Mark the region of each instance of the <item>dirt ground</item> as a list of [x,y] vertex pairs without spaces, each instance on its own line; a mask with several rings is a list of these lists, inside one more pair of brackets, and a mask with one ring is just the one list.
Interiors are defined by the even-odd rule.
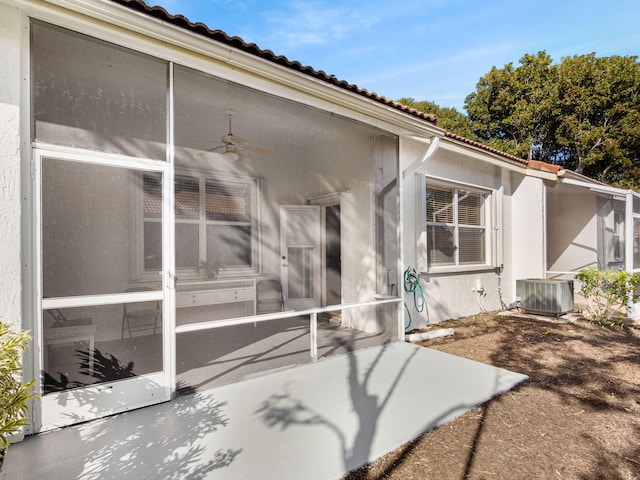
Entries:
[[640,329],[628,327],[605,327],[581,320],[569,324],[487,314],[441,323],[434,328],[454,328],[454,337],[425,341],[425,346],[528,375],[529,379],[519,386],[345,477],[346,480],[398,479],[602,479],[621,480],[640,479]]

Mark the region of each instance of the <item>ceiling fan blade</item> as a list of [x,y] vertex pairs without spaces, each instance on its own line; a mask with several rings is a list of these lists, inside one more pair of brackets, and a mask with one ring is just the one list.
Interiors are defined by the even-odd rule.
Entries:
[[236,162],[237,161],[243,161],[245,158],[244,154],[239,150],[237,149],[233,151],[237,156]]
[[222,146],[211,147],[213,148],[206,149],[206,152],[214,152],[218,150],[224,149],[225,147],[225,145],[220,145]]
[[250,151],[258,153],[264,155],[269,155],[269,150],[260,147],[248,145],[240,145],[240,148]]

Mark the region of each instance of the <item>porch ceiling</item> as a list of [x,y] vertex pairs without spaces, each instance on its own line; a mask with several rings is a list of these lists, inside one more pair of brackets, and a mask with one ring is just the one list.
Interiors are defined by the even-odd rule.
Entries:
[[526,376],[406,343],[394,343],[350,353],[305,366],[285,370],[196,394],[179,397],[176,401],[32,437],[11,447],[3,467],[2,479],[190,478],[334,479],[384,454],[524,381]]
[[[246,138],[251,145],[258,146],[268,150],[270,154],[265,156],[251,152],[245,152],[252,162],[265,162],[271,164],[279,162],[301,166],[301,162],[308,161],[307,168],[313,168],[328,157],[332,160],[351,144],[366,141],[377,135],[390,135],[380,130],[309,106],[283,99],[182,67],[177,67],[176,79],[176,124],[175,141],[177,149],[176,162],[185,166],[205,164],[213,156],[205,150],[221,145],[221,138],[229,132],[228,115],[232,112],[232,130],[235,135]],[[350,158],[350,153],[343,153],[345,162]],[[326,155],[329,148],[334,155]]]

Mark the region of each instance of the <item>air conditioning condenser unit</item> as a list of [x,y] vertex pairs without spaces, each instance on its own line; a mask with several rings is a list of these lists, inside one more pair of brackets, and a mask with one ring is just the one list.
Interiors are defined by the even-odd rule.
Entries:
[[537,279],[521,279],[516,281],[516,296],[520,298],[522,308],[525,312],[538,314],[559,316],[572,310],[574,306],[573,280]]

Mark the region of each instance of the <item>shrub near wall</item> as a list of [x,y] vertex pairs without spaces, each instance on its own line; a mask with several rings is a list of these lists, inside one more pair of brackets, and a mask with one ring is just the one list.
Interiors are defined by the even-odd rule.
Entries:
[[623,317],[622,313],[629,301],[634,301],[640,296],[635,292],[640,284],[640,276],[624,271],[601,270],[596,267],[588,267],[579,271],[575,279],[581,282],[581,292],[587,302],[585,316],[589,320],[608,325],[613,324],[616,317]]
[[23,384],[23,373],[22,356],[28,345],[30,338],[27,331],[15,331],[7,324],[0,320],[0,465],[9,446],[9,441],[12,436],[20,431],[22,427],[27,425],[27,411],[28,401],[36,396],[32,389],[35,383],[35,379]]

